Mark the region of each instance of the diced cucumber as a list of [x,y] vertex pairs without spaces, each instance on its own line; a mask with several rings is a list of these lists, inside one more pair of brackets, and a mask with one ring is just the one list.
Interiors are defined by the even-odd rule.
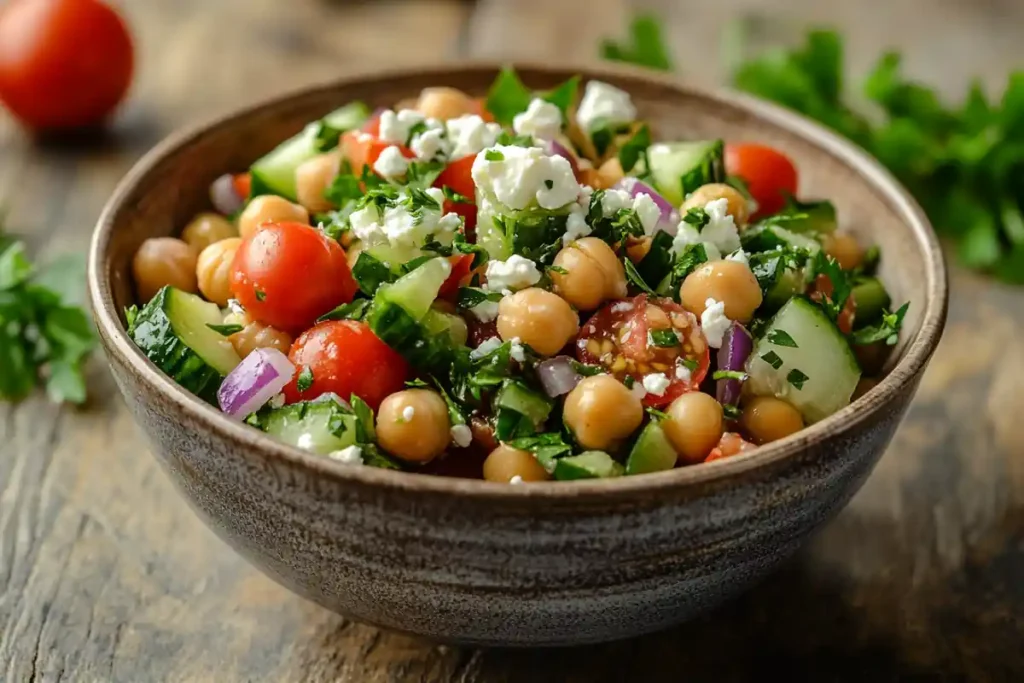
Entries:
[[791,197],[782,213],[769,219],[795,233],[825,235],[834,232],[837,227],[836,208],[830,201],[824,201],[802,202]]
[[359,127],[370,114],[366,105],[360,102],[353,102],[304,127],[301,132],[282,143],[252,164],[250,170],[252,182],[251,196],[263,194],[276,194],[293,201],[296,199],[296,170],[304,162],[320,153],[336,147],[341,133]]
[[672,469],[676,464],[678,457],[677,453],[657,421],[651,421],[643,430],[634,445],[627,459],[625,473],[630,475],[661,471]]
[[217,305],[205,301],[201,298],[166,285],[135,316],[127,333],[147,357],[184,388],[206,399],[211,399],[219,386],[221,378],[229,373],[241,360],[228,339],[206,325],[220,325],[224,318]]
[[531,389],[521,382],[514,380],[505,380],[495,397],[494,404],[496,410],[504,409],[511,410],[529,419],[535,427],[542,426],[547,419],[553,407],[552,400],[540,393]]
[[806,259],[799,258],[790,250],[773,250],[765,252],[757,252],[749,254],[749,264],[762,289],[763,301],[759,309],[762,314],[776,311],[794,296],[804,292],[806,284]]
[[855,324],[859,327],[873,322],[881,316],[884,310],[889,308],[891,301],[889,294],[881,281],[873,277],[862,280],[853,286],[851,293],[856,305]]
[[327,454],[357,443],[357,418],[352,412],[333,400],[301,401],[278,408],[266,407],[248,417],[246,422],[288,444],[319,454]]
[[447,336],[454,346],[465,346],[468,339],[468,328],[464,319],[457,315],[432,308],[423,319],[423,325],[431,335]]
[[724,145],[722,140],[689,142],[661,143],[653,145],[648,149],[649,171],[657,190],[673,205],[679,206],[688,194],[705,184],[724,182],[725,178],[724,161]]
[[623,467],[608,454],[602,451],[588,451],[578,455],[561,458],[557,460],[553,475],[556,480],[568,480],[617,477],[622,475],[624,471]]
[[748,252],[760,252],[789,247],[806,250],[812,255],[820,251],[821,245],[817,240],[809,236],[793,232],[776,224],[762,223],[747,230],[742,234],[741,239],[743,249]]
[[819,307],[803,297],[795,297],[780,309],[756,344],[745,366],[749,377],[746,387],[755,395],[772,395],[787,401],[799,410],[808,423],[818,422],[848,404],[861,375],[861,370],[845,338]]
[[536,208],[519,211],[510,209],[478,192],[477,235],[476,243],[486,249],[491,259],[506,260],[514,253],[535,260],[542,258],[546,250],[564,234],[569,209],[548,210]]
[[447,259],[439,257],[426,262],[392,283],[381,285],[376,294],[375,299],[399,305],[414,319],[420,320],[425,316],[443,284],[451,273],[451,265]]

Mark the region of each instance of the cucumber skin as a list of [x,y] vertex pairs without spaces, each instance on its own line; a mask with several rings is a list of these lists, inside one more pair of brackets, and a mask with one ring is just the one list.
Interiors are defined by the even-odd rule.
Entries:
[[174,288],[166,286],[137,313],[128,331],[129,336],[148,358],[179,385],[208,402],[216,404],[216,394],[222,378],[221,373],[207,363],[194,351],[178,338],[166,310],[170,303],[169,297]]
[[632,475],[668,470],[673,468],[677,462],[678,456],[661,427],[654,420],[644,428],[630,452],[626,464],[625,474]]
[[[724,142],[720,140],[665,143],[666,151],[655,150],[654,155],[649,151],[650,166],[649,170],[657,190],[669,201],[677,206],[685,200],[686,195],[705,184],[721,182],[725,182],[724,155]],[[684,154],[689,165],[684,168],[676,162]]]
[[[553,475],[556,480],[566,481],[570,480],[608,478],[622,476],[624,471],[622,465],[612,459],[608,454],[601,451],[588,451],[578,455],[561,458],[557,460]],[[602,471],[598,472],[594,470],[595,465],[602,467]]]

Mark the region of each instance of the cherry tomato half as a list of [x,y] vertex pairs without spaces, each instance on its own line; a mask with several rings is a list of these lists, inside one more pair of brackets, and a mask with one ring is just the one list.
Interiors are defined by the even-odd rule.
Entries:
[[438,298],[450,300],[457,296],[459,288],[463,284],[463,280],[470,274],[473,260],[473,256],[469,254],[460,254],[447,257],[451,265],[451,273],[439,289]]
[[[287,403],[313,399],[325,393],[333,392],[346,401],[354,393],[376,410],[385,397],[402,389],[409,373],[409,366],[403,357],[376,336],[365,323],[351,320],[323,322],[305,331],[293,344],[288,356],[296,368],[296,377],[283,389]],[[298,377],[305,372],[312,377],[312,383],[303,391],[298,391]]]
[[755,444],[745,441],[738,433],[732,432],[725,432],[721,438],[719,443],[709,454],[703,462],[708,462],[733,456],[743,452],[753,450],[757,448]]
[[751,194],[759,206],[752,219],[777,213],[784,208],[787,195],[795,195],[798,187],[798,175],[795,166],[787,156],[769,146],[750,143],[734,143],[725,145],[725,166],[728,174],[738,176],[745,181]]
[[25,126],[38,130],[68,129],[98,124],[116,107],[128,89],[133,71],[133,47],[127,28],[119,14],[107,4],[98,0],[13,0],[0,8],[0,99]]
[[315,228],[299,223],[283,222],[265,224],[242,241],[232,264],[231,292],[254,319],[270,326],[295,334],[311,326],[317,318],[337,306],[352,301],[357,287],[348,266],[345,253],[339,244]]
[[470,155],[451,162],[442,172],[434,183],[435,187],[441,188],[446,186],[467,198],[474,203],[456,203],[446,199],[443,208],[445,212],[454,212],[463,217],[465,224],[466,236],[469,241],[475,243],[475,230],[477,214],[477,208],[475,204],[475,184],[472,178],[472,168],[476,155]]
[[383,151],[391,146],[396,146],[404,157],[408,159],[415,159],[415,154],[409,149],[401,145],[393,145],[363,131],[348,131],[341,136],[341,148],[344,156],[349,162],[353,171],[357,176],[361,174],[364,167],[369,166],[371,169]]
[[613,303],[599,310],[582,328],[576,344],[577,357],[581,362],[603,366],[621,381],[629,377],[636,382],[642,382],[644,377],[651,374],[663,373],[671,382],[662,394],[647,393],[643,404],[652,407],[666,405],[685,392],[697,389],[707,373],[710,361],[709,347],[695,317],[670,299],[650,299],[643,293],[634,298]]

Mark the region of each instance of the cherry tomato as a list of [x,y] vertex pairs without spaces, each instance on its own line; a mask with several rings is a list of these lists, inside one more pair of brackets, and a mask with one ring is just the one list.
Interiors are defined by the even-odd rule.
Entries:
[[795,195],[798,187],[798,175],[795,166],[787,156],[769,146],[749,143],[734,143],[725,145],[725,166],[728,174],[738,176],[745,181],[751,194],[759,206],[752,219],[777,213],[784,208],[787,195]]
[[[409,374],[409,366],[403,357],[377,337],[365,323],[351,320],[323,322],[305,331],[293,344],[288,356],[296,368],[296,375],[283,391],[288,403],[313,399],[325,393],[333,392],[346,401],[354,394],[362,399],[375,410],[386,397],[402,389]],[[303,391],[298,390],[298,379],[304,374],[312,376],[311,384]]]
[[[363,131],[348,131],[341,136],[341,147],[344,155],[351,165],[353,172],[357,175],[361,174],[364,167],[368,166],[372,169],[373,165],[385,149],[393,145]],[[415,159],[415,154],[409,149],[401,145],[394,145],[398,148],[402,155],[408,159]]]
[[251,174],[249,172],[232,175],[232,184],[237,195],[243,198],[248,198],[251,193]]
[[464,279],[470,274],[473,260],[473,256],[468,254],[460,254],[448,257],[451,267],[451,273],[439,289],[438,297],[442,299],[452,299],[457,296],[459,288],[462,284]]
[[[848,296],[845,303],[836,320],[837,328],[844,334],[850,334],[853,328],[856,312],[856,301],[852,296]],[[813,301],[821,303],[823,297],[831,297],[834,291],[833,284],[829,277],[824,274],[818,274],[814,282],[809,288],[808,295]]]
[[746,441],[737,433],[733,432],[725,432],[721,438],[719,443],[704,460],[704,462],[710,462],[715,460],[733,456],[740,453],[756,449],[756,445]]
[[[451,162],[438,177],[434,184],[435,187],[441,188],[446,186],[475,203],[475,184],[472,178],[472,168],[476,155],[470,155]],[[475,232],[477,209],[474,203],[456,203],[446,199],[443,208],[445,212],[454,212],[463,217],[465,224],[466,236],[469,241],[475,243]]]
[[232,263],[231,292],[254,319],[270,326],[295,334],[311,326],[317,318],[337,306],[351,301],[356,291],[356,284],[349,269],[344,251],[339,244],[315,228],[298,223],[267,223],[243,240]]
[[116,11],[100,0],[13,0],[0,8],[0,100],[28,127],[39,130],[70,129],[98,124],[109,115],[127,92],[133,72],[133,47],[126,25]]
[[663,373],[671,383],[660,396],[649,392],[644,399],[644,404],[651,407],[666,405],[685,392],[697,389],[707,373],[710,361],[709,348],[695,317],[670,299],[648,299],[647,295],[642,294],[632,299],[613,303],[599,310],[582,328],[576,343],[577,357],[581,362],[602,365],[623,382],[628,376],[635,382],[641,382],[646,375]]
[[485,122],[494,122],[495,118],[491,112],[486,109],[486,102],[484,98],[476,98],[474,101],[475,114],[479,115]]

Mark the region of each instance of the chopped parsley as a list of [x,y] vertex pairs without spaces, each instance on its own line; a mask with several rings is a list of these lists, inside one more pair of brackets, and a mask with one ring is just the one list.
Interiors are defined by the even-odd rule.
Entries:
[[244,328],[244,326],[239,324],[207,324],[207,327],[216,332],[226,337],[241,332]]
[[783,365],[783,359],[773,351],[770,350],[759,357],[774,369],[777,370]]
[[810,379],[808,376],[798,369],[794,367],[787,375],[787,381],[798,390],[801,390],[805,382]]
[[319,317],[316,322],[322,322],[330,320],[362,320],[366,315],[371,303],[371,299],[356,299],[351,302],[339,306],[327,313]]
[[834,323],[841,313],[852,290],[848,277],[836,260],[826,255],[823,249],[815,254],[814,269],[816,275],[826,275],[832,286],[832,293],[827,295],[822,293],[820,305],[823,310]]
[[637,270],[631,259],[627,258],[624,259],[624,266],[627,280],[642,291],[657,297],[657,293],[645,282],[643,278]]
[[486,161],[504,161],[505,158],[503,153],[498,150],[494,149],[487,149],[484,154]]
[[722,404],[723,413],[725,418],[731,420],[736,420],[741,419],[742,413],[738,406],[731,404]]
[[672,329],[657,329],[648,331],[648,340],[650,345],[661,348],[673,348],[679,345],[680,341],[676,332]]
[[678,360],[679,363],[692,372],[698,369],[699,364],[696,360],[689,358],[680,357]]
[[722,370],[716,370],[712,376],[714,380],[730,379],[742,381],[746,380],[748,376],[745,372],[740,371]]
[[441,189],[446,200],[458,204],[469,204],[473,203],[473,199],[459,193],[445,184]]
[[767,334],[766,338],[768,342],[774,345],[779,346],[795,348],[799,348],[797,344],[790,334],[781,329],[773,329]]
[[694,207],[689,209],[685,215],[683,215],[682,220],[687,223],[694,226],[699,233],[710,221],[710,217],[703,207]]
[[618,157],[624,173],[630,173],[642,158],[644,161],[643,169],[646,170],[650,167],[646,160],[647,150],[651,144],[650,130],[646,124],[639,127],[633,135],[620,147]]
[[894,312],[883,312],[881,322],[855,331],[850,336],[850,341],[856,345],[865,345],[883,341],[890,346],[895,345],[898,340],[898,334],[909,306],[909,302],[904,304]]
[[314,381],[313,373],[310,367],[306,365],[296,379],[296,387],[299,392],[304,392],[311,388]]
[[544,182],[545,187],[549,190],[553,189],[554,185],[554,181],[550,179],[545,179]]
[[257,287],[254,287],[254,293],[257,300],[261,302],[265,301],[266,297],[266,293],[262,290]]

